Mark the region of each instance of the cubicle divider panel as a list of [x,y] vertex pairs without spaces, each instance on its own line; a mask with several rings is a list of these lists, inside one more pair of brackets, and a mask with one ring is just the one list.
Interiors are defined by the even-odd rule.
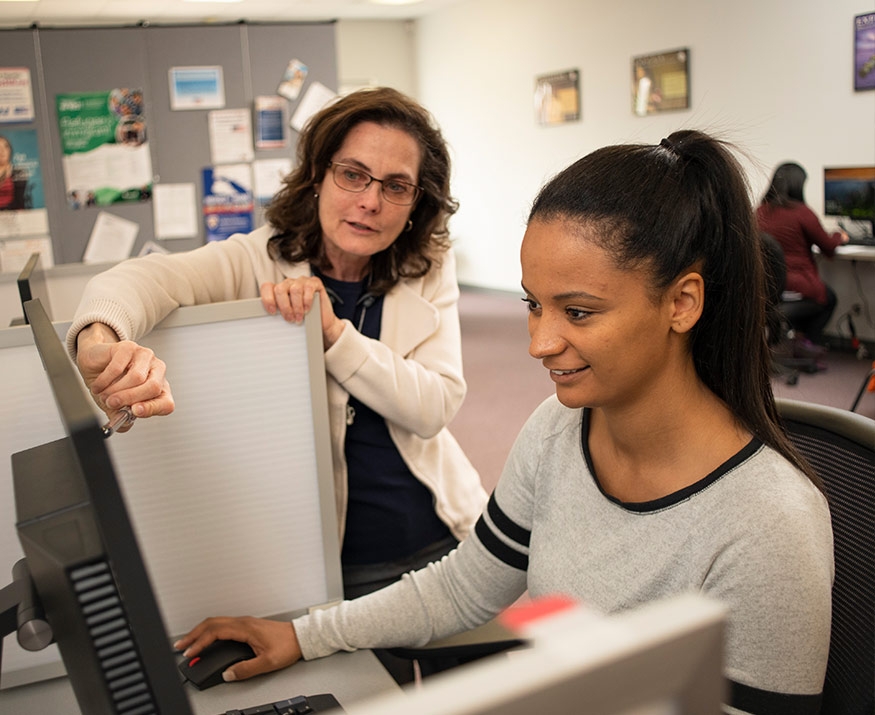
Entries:
[[[176,637],[210,615],[244,615],[289,617],[342,597],[337,521],[328,430],[327,402],[319,316],[311,313],[302,327],[266,313],[258,299],[180,308],[140,341],[165,361],[176,407],[172,415],[136,421],[130,431],[111,435],[108,443],[168,632]],[[4,459],[0,490],[0,572],[8,572],[21,555],[11,511],[9,454],[62,436],[55,406],[32,340],[29,351],[11,347],[0,349],[3,390],[18,390],[15,404],[3,401],[3,432],[18,419],[22,424],[13,438],[2,437]],[[45,660],[45,654],[25,654],[13,642],[3,651],[4,686],[45,676],[30,656]]]

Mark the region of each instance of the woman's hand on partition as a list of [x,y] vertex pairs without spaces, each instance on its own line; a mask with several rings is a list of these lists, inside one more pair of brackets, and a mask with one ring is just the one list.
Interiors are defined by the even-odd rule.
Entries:
[[[95,323],[82,330],[77,338],[77,365],[87,386],[98,405],[111,421],[123,407],[129,407],[136,418],[170,414],[176,406],[166,376],[166,365],[151,350],[132,341],[119,341],[115,333],[106,325]],[[129,422],[117,430],[121,432],[131,429]]]
[[279,283],[267,282],[261,285],[260,291],[262,302],[266,310],[272,314],[279,312],[287,322],[301,323],[314,304],[315,300],[319,299],[323,338],[323,345],[326,350],[336,342],[344,328],[344,323],[335,315],[330,298],[321,280],[313,275],[304,277],[288,278]]
[[291,622],[249,617],[213,617],[203,621],[172,645],[187,658],[192,658],[216,640],[230,640],[247,643],[255,653],[254,658],[238,662],[224,671],[223,680],[229,681],[245,680],[257,675],[281,669],[291,665],[301,659],[302,655],[294,627]]

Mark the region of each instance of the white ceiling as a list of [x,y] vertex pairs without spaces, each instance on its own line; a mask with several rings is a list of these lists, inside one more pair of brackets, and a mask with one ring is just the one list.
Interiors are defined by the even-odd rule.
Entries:
[[142,22],[154,24],[192,24],[234,22],[242,20],[252,22],[295,21],[309,21],[343,19],[402,20],[420,17],[439,8],[460,2],[462,0],[425,0],[409,5],[377,4],[371,0],[244,0],[240,2],[187,2],[183,0],[36,0],[24,2],[12,2],[0,1],[0,28],[29,26],[35,23],[42,27],[69,26],[130,25]]

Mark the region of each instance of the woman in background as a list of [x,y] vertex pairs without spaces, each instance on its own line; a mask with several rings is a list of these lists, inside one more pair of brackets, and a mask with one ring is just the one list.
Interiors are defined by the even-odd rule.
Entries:
[[823,331],[833,314],[837,301],[836,292],[821,279],[811,247],[818,246],[819,252],[828,257],[834,256],[836,247],[848,242],[848,235],[843,230],[827,234],[814,212],[805,204],[803,192],[807,174],[798,163],[783,163],[776,168],[769,186],[757,210],[759,229],[775,238],[783,249],[786,268],[786,279],[784,290],[799,293],[802,297],[800,301],[794,301],[791,319],[793,329],[802,334],[805,348],[822,345]]

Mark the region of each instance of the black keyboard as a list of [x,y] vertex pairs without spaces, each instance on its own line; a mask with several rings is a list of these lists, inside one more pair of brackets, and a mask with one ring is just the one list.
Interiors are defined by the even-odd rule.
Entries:
[[844,245],[857,246],[875,246],[875,236],[865,236],[856,235],[858,236],[851,235],[847,244]]
[[339,703],[332,694],[317,694],[308,696],[298,696],[258,706],[241,709],[233,709],[225,711],[222,715],[306,715],[310,713],[317,713],[339,708],[338,712],[343,712]]

